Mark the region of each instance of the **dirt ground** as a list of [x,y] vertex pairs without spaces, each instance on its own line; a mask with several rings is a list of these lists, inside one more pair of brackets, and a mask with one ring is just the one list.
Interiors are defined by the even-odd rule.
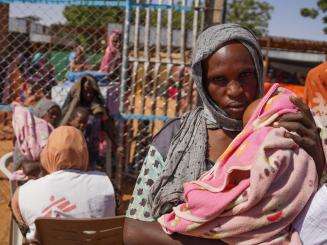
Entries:
[[[0,174],[0,218],[1,216],[0,223],[0,244],[4,245],[9,243],[9,238],[10,222],[11,212],[8,206],[8,205],[10,198],[8,181],[4,176]],[[6,153],[11,151],[12,147],[12,141],[10,140],[1,140],[0,143],[0,157],[4,155]]]

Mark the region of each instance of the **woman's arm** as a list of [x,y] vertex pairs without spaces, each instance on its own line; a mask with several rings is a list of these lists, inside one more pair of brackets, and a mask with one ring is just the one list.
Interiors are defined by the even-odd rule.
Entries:
[[320,135],[320,129],[316,125],[314,119],[312,115],[309,107],[300,99],[296,97],[291,97],[292,103],[298,107],[299,111],[298,113],[289,113],[282,116],[273,125],[277,127],[282,127],[286,128],[289,132],[295,132],[299,135],[297,135],[290,133],[286,133],[285,136],[292,139],[301,147],[314,159],[316,165],[319,181],[325,168],[326,161],[321,140]]
[[11,206],[13,214],[18,222],[19,224],[24,225],[25,225],[25,223],[21,214],[19,206],[19,198],[18,194],[19,188],[17,188],[12,198],[11,202]]
[[225,244],[218,240],[213,240],[200,238],[181,235],[179,234],[169,235],[164,232],[158,222],[146,222],[128,218],[126,218],[124,226],[124,244],[127,245],[150,244],[162,245],[165,244],[173,245],[182,244],[186,244],[190,245],[195,244],[199,244],[203,245],[210,244],[216,244],[214,245]]

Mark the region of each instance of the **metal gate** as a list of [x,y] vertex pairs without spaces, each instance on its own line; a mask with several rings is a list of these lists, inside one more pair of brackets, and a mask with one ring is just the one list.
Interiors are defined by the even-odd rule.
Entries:
[[204,2],[199,0],[189,1],[184,0],[180,1],[172,0],[165,1],[161,0],[155,1],[148,0],[144,1],[136,0],[132,1],[126,1],[125,11],[122,76],[120,87],[120,112],[122,117],[126,122],[122,129],[122,142],[126,150],[123,162],[120,166],[125,168],[125,174],[133,175],[137,174],[147,153],[153,135],[161,128],[165,121],[178,116],[196,105],[197,97],[190,74],[191,52],[196,40],[199,31],[204,27]]

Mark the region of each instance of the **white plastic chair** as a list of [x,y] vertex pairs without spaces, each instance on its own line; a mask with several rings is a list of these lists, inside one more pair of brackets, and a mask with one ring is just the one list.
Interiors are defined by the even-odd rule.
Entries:
[[[12,197],[14,192],[16,188],[16,184],[11,181],[12,174],[8,167],[13,161],[13,152],[11,152],[6,154],[0,158],[0,170],[5,176],[9,181],[10,193],[10,197]],[[11,216],[10,233],[10,240],[9,244],[12,245],[21,245],[23,241],[23,235],[22,235],[18,226],[15,220]]]

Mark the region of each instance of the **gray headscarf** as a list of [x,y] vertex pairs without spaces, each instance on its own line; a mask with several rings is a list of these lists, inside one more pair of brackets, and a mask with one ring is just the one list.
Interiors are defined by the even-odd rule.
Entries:
[[258,97],[262,95],[263,91],[263,67],[261,50],[255,35],[249,30],[237,24],[223,24],[213,26],[202,32],[199,36],[193,54],[192,74],[199,94],[203,103],[203,107],[200,107],[184,115],[181,120],[181,125],[180,129],[171,142],[166,159],[166,166],[158,180],[152,185],[150,193],[149,202],[152,207],[152,214],[156,219],[163,214],[171,211],[172,207],[183,201],[183,183],[195,180],[204,172],[208,170],[206,157],[208,144],[207,139],[207,128],[218,128],[233,131],[242,131],[242,121],[230,118],[210,97],[205,90],[203,82],[202,65],[202,61],[209,57],[226,43],[233,40],[242,43],[248,50],[252,57],[256,69],[258,84]]
[[60,108],[58,104],[54,102],[53,101],[46,98],[42,98],[33,108],[33,113],[36,117],[41,118],[48,112],[51,108],[56,107]]

